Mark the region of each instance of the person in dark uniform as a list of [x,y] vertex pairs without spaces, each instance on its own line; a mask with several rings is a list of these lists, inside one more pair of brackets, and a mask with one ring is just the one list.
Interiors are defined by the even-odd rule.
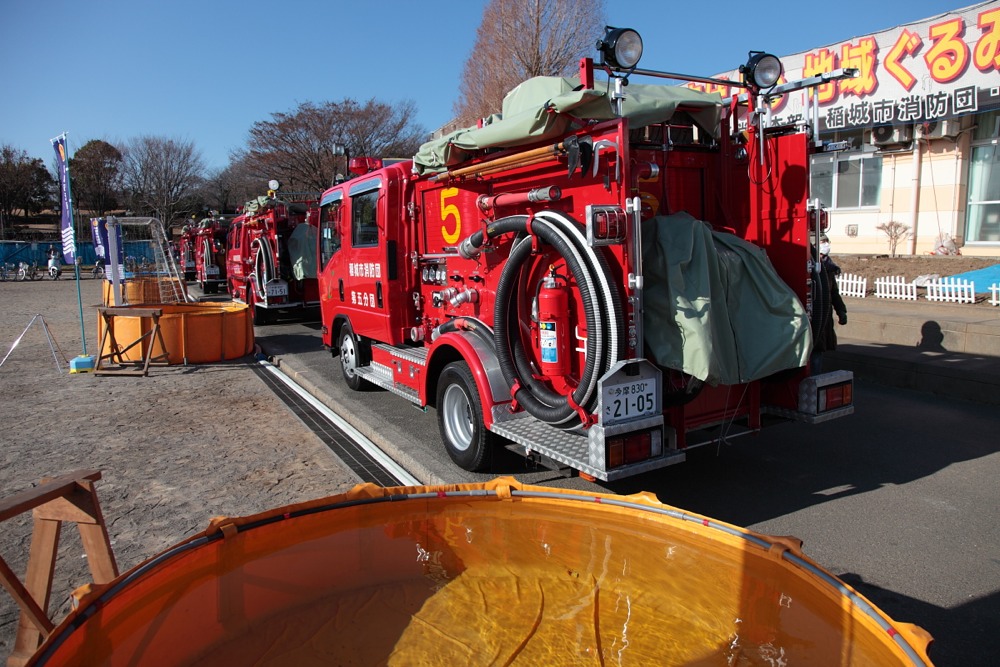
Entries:
[[837,338],[834,326],[834,312],[840,325],[847,325],[847,310],[839,291],[836,279],[841,270],[829,256],[830,248],[829,240],[825,234],[821,236],[818,256],[819,270],[817,275],[813,264],[817,257],[816,249],[811,246],[812,258],[810,269],[812,273],[812,306],[811,321],[813,337],[813,349],[810,359],[810,373],[814,375],[822,373],[822,357],[825,352],[835,350],[837,346]]

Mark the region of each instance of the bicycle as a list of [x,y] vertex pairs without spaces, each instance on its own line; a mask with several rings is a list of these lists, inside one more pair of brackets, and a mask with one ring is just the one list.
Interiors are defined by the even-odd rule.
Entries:
[[97,263],[99,264],[95,264],[91,271],[91,275],[92,279],[103,279],[105,275],[105,268],[103,264]]
[[15,277],[15,281],[21,282],[25,280],[34,280],[38,279],[38,268],[36,263],[29,264],[22,261],[19,264]]
[[5,262],[0,265],[0,281],[4,282],[8,280],[14,278],[15,272],[13,265]]

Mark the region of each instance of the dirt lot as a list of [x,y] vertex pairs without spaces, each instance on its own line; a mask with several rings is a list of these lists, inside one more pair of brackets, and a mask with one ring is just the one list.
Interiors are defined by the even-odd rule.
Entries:
[[943,277],[980,269],[1000,263],[1000,258],[983,258],[960,256],[938,256],[932,255],[895,257],[862,255],[841,255],[833,254],[832,257],[843,272],[868,277],[870,286],[876,278],[890,276],[902,276],[911,281],[921,275],[937,274]]
[[[188,536],[203,530],[213,515],[240,516],[312,498],[343,492],[357,481],[256,376],[251,358],[229,363],[152,369],[148,377],[112,377],[69,373],[65,363],[58,371],[39,319],[25,332],[26,325],[40,313],[61,350],[70,359],[82,352],[76,285],[72,280],[0,283],[0,360],[23,331],[24,337],[0,369],[0,458],[0,498],[30,488],[42,478],[87,468],[103,471],[97,489],[120,571],[125,571]],[[60,619],[68,609],[67,599],[74,588],[90,580],[77,531],[71,524],[63,531],[50,610]],[[29,512],[4,523],[0,532],[0,554],[20,577],[25,573],[32,519]],[[100,281],[85,279],[80,282],[88,352],[95,354]],[[0,658],[5,659],[12,649],[18,616],[17,607],[6,592],[0,592]]]

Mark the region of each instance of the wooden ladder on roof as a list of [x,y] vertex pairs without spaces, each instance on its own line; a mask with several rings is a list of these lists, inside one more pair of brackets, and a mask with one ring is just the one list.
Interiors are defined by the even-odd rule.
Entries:
[[118,577],[118,569],[93,483],[101,478],[101,472],[96,470],[79,470],[59,477],[42,479],[38,486],[0,500],[0,523],[32,509],[33,513],[33,529],[26,576],[23,583],[0,556],[0,581],[21,609],[14,648],[7,661],[7,667],[23,667],[56,626],[48,612],[59,539],[63,522],[73,522],[77,524],[94,583],[105,584]]

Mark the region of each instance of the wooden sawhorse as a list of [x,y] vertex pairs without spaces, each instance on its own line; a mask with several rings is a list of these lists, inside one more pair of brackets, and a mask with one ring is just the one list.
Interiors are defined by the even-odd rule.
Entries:
[[0,581],[21,609],[14,648],[7,661],[7,667],[20,667],[26,664],[55,626],[48,613],[59,538],[63,522],[70,521],[77,523],[94,584],[107,584],[118,576],[118,570],[93,483],[101,478],[101,472],[96,470],[80,470],[52,479],[43,479],[39,486],[0,500],[0,522],[32,510],[34,522],[26,576],[23,584],[0,556]]
[[[132,375],[147,376],[149,365],[169,365],[168,356],[159,325],[159,319],[162,314],[162,309],[146,308],[98,307],[98,311],[102,318],[104,326],[104,331],[99,348],[100,354],[94,368],[94,375]],[[114,316],[149,318],[153,321],[151,328],[125,347],[123,348],[118,344],[114,330]],[[141,345],[148,338],[147,347],[139,362],[125,359],[124,354],[137,345]],[[158,341],[163,352],[153,358],[153,346]],[[120,368],[110,368],[101,364],[106,360],[118,365]],[[109,341],[111,350],[107,354],[103,353],[106,341]]]

